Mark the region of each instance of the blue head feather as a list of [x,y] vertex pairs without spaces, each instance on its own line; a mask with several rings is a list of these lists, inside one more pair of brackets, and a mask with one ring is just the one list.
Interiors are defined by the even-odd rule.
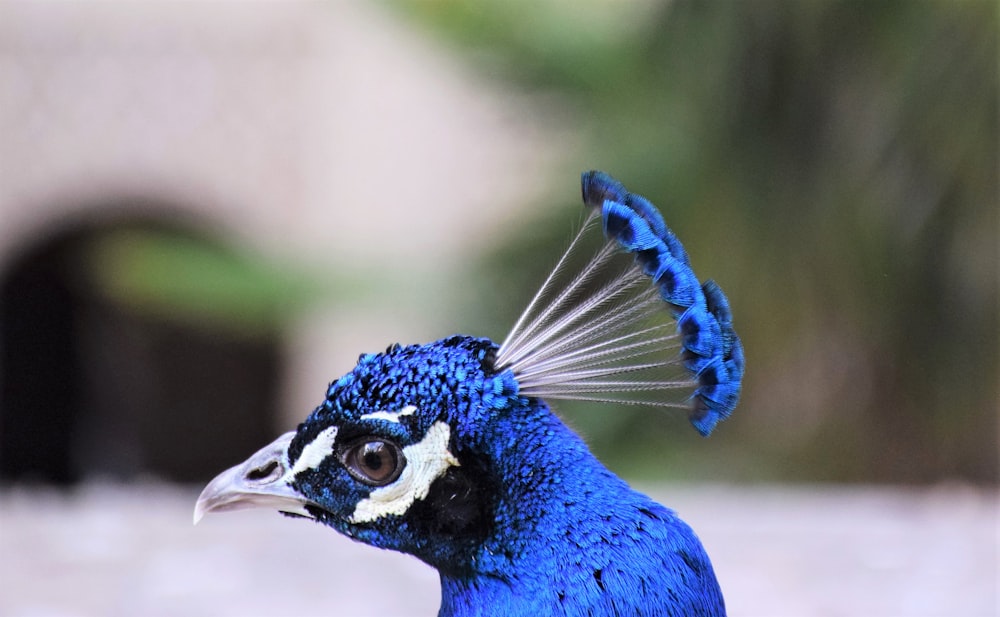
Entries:
[[[709,561],[693,532],[671,511],[631,489],[593,457],[583,441],[552,413],[543,400],[521,396],[513,373],[493,367],[496,345],[485,339],[454,337],[426,345],[390,348],[383,354],[362,356],[356,368],[330,386],[326,400],[300,427],[287,452],[293,466],[305,447],[332,426],[338,427],[338,439],[348,444],[362,436],[392,440],[404,448],[418,444],[437,423],[445,422],[451,431],[447,449],[458,462],[432,483],[427,495],[401,513],[359,523],[351,521],[359,503],[370,497],[373,489],[352,476],[335,456],[297,476],[294,487],[309,500],[309,515],[351,537],[379,547],[411,553],[440,570],[442,582],[442,615],[481,615],[485,606],[496,615],[566,614],[715,615],[724,613],[722,598]],[[392,421],[372,417],[381,411],[416,409]]]
[[[320,521],[355,539],[379,547],[413,554],[439,570],[442,589],[441,615],[724,615],[723,599],[710,562],[694,532],[671,511],[630,488],[592,456],[585,443],[550,410],[545,398],[602,399],[624,393],[627,404],[638,391],[659,396],[682,391],[693,427],[706,436],[738,403],[744,358],[725,295],[713,281],[700,284],[681,245],[652,204],[602,172],[586,172],[582,179],[583,201],[598,214],[609,242],[550,302],[543,301],[565,257],[502,346],[481,338],[455,336],[425,345],[392,346],[383,353],[362,355],[354,369],[329,386],[324,402],[297,428],[209,484],[199,500],[195,514],[257,504]],[[635,257],[623,271],[588,296],[583,290],[595,287],[595,275],[623,251]]]
[[[634,263],[590,297],[573,303],[567,301],[592,282],[595,272],[611,261],[612,252],[603,251],[541,311],[531,306],[497,354],[499,366],[512,368],[524,392],[549,398],[570,398],[668,406],[686,405],[692,424],[703,435],[708,435],[719,421],[729,416],[738,401],[743,374],[743,356],[740,340],[734,331],[728,301],[715,282],[699,283],[682,245],[663,220],[658,210],[644,197],[628,192],[622,184],[603,172],[591,171],[582,174],[582,201],[599,216],[610,247],[634,256]],[[686,392],[688,399],[679,403],[671,397],[675,392]],[[653,400],[636,398],[643,393],[655,393]],[[676,332],[667,335],[667,326]],[[543,289],[550,287],[552,276]]]
[[708,435],[719,421],[729,416],[738,401],[743,374],[743,356],[741,343],[733,328],[728,300],[719,286],[710,280],[700,287],[681,243],[665,224],[658,210],[644,197],[626,192],[622,185],[603,172],[591,171],[582,175],[584,200],[587,205],[601,209],[606,236],[615,239],[626,252],[635,253],[637,262],[660,288],[663,300],[675,308],[674,313],[682,339],[686,366],[697,378],[699,385],[693,396],[692,423],[701,434]]

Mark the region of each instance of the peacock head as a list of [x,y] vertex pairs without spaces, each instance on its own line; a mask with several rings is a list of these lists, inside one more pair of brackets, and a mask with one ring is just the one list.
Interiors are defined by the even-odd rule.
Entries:
[[[194,509],[196,523],[205,512],[264,506],[322,522],[364,543],[414,554],[445,572],[505,552],[491,540],[516,537],[521,525],[533,524],[516,497],[531,499],[539,512],[562,500],[545,501],[544,488],[564,486],[560,474],[576,462],[588,469],[598,469],[584,444],[551,414],[544,400],[569,399],[683,408],[697,431],[706,436],[737,406],[743,374],[743,352],[724,293],[713,281],[698,282],[683,246],[648,199],[630,192],[608,175],[593,170],[582,175],[582,196],[590,217],[500,347],[486,339],[457,336],[426,345],[389,348],[385,353],[362,355],[355,369],[331,385],[323,403],[297,428],[211,481]],[[578,273],[564,266],[585,233],[600,223],[605,241]]]
[[475,446],[492,417],[527,401],[517,395],[518,384],[510,372],[493,370],[496,347],[490,340],[458,336],[425,345],[389,347],[384,353],[362,355],[355,369],[330,385],[325,399],[295,431],[286,433],[242,463],[218,475],[202,492],[195,510],[195,523],[207,512],[257,507],[273,508],[289,515],[314,519],[368,544],[415,554],[435,565],[465,563],[463,558],[490,532],[492,502],[496,494],[488,463]]

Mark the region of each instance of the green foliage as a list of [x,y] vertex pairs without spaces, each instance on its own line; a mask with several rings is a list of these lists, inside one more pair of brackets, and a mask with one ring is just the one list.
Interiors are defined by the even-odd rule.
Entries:
[[120,305],[167,321],[183,323],[200,328],[224,328],[232,332],[251,336],[275,332],[306,304],[331,296],[336,285],[316,276],[311,276],[299,268],[283,267],[245,253],[191,236],[146,228],[138,229],[126,228],[101,234],[89,242],[83,253],[88,281],[99,293]]
[[[696,478],[722,449],[729,477],[884,481],[997,480],[998,292],[997,288],[998,102],[997,4],[992,2],[816,2],[678,2],[581,3],[437,2],[399,3],[398,7],[451,40],[482,69],[523,89],[558,96],[588,145],[569,162],[607,170],[657,203],[687,246],[697,272],[717,279],[728,293],[748,356],[744,399],[734,418],[720,428],[710,452],[673,419],[651,419],[648,411],[623,410],[614,422],[591,421],[585,410],[573,416],[611,460],[627,466],[647,459],[662,462],[667,438],[674,471]],[[482,306],[483,323],[507,323],[540,278],[518,270],[524,264],[552,259],[504,259],[502,255],[525,255],[532,243],[521,239],[484,260],[486,285],[516,282],[509,306]],[[552,217],[552,230],[533,233],[546,251],[560,248],[565,217]],[[552,181],[564,187],[568,175]]]

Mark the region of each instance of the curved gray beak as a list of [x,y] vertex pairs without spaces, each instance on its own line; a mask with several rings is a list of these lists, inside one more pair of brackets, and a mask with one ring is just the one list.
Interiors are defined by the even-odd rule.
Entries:
[[196,502],[193,518],[194,524],[198,523],[205,513],[264,507],[312,518],[304,505],[311,503],[290,486],[292,476],[287,455],[287,449],[296,432],[292,431],[284,434],[276,440],[253,455],[246,461],[221,473],[206,486]]

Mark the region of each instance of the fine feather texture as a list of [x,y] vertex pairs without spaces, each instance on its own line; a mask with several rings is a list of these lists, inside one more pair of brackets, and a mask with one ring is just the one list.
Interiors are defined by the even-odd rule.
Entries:
[[[699,285],[684,248],[649,200],[625,190],[621,184],[603,172],[592,171],[582,174],[583,201],[593,212],[497,352],[497,367],[513,371],[524,394],[532,396],[687,408],[696,430],[707,436],[718,422],[729,415],[738,401],[743,371],[742,346],[733,328],[727,298],[712,280]],[[599,219],[607,241],[574,276],[567,273],[567,265],[585,235]]]
[[675,513],[634,490],[593,457],[583,440],[570,430],[540,399],[523,396],[510,370],[498,372],[493,364],[497,346],[484,338],[454,337],[431,344],[389,348],[385,353],[363,356],[355,370],[331,385],[326,401],[305,421],[288,451],[291,462],[327,425],[339,425],[341,434],[356,434],[362,421],[375,410],[416,407],[418,411],[395,422],[383,422],[374,429],[406,446],[418,441],[436,422],[444,421],[453,428],[452,453],[459,462],[450,478],[433,486],[430,495],[401,516],[391,516],[357,525],[349,517],[369,489],[349,482],[349,476],[333,464],[300,475],[292,485],[315,500],[309,507],[316,519],[355,539],[380,547],[414,554],[439,570],[442,584],[441,616],[642,615],[715,616],[725,612],[722,596],[709,559],[694,533]]
[[[607,615],[713,617],[725,615],[724,601],[709,558],[694,532],[672,511],[631,488],[593,457],[586,444],[551,411],[546,396],[665,405],[671,393],[690,409],[693,425],[705,435],[735,407],[743,369],[742,348],[733,330],[727,299],[712,281],[699,285],[682,246],[646,199],[630,194],[604,173],[589,172],[583,176],[584,202],[595,210],[585,230],[600,221],[608,240],[574,276],[565,256],[502,347],[487,339],[459,335],[423,345],[391,346],[382,353],[361,355],[355,368],[329,385],[324,401],[297,428],[211,481],[196,503],[195,521],[204,513],[260,506],[320,522],[357,541],[414,555],[441,573],[441,617],[488,615],[519,617]],[[583,231],[571,246],[583,246]]]

